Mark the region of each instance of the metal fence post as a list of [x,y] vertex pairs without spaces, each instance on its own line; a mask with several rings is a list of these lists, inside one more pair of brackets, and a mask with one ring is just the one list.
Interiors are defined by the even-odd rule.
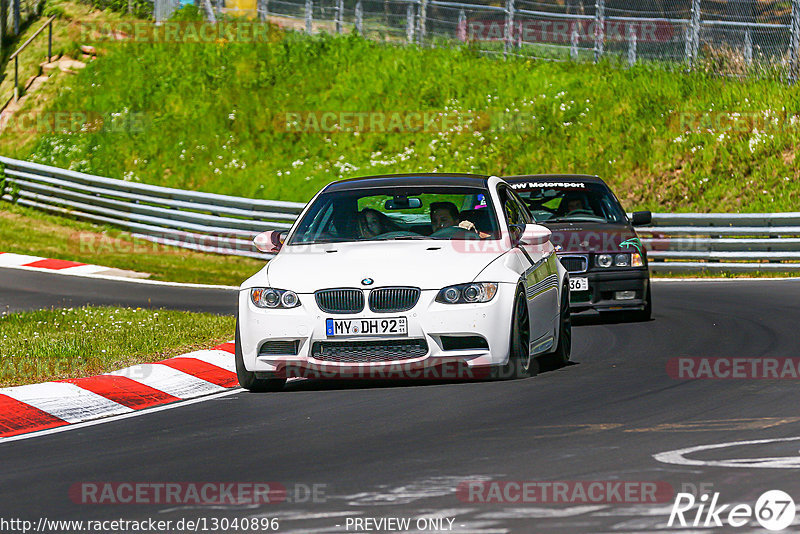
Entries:
[[506,58],[512,42],[514,18],[514,0],[506,0],[506,16],[504,30],[504,44],[503,48],[504,58]]
[[414,2],[410,2],[407,4],[406,15],[406,35],[408,43],[410,44],[414,42],[415,19],[414,6]]
[[421,47],[423,45],[426,32],[427,20],[427,8],[428,0],[421,0],[419,7],[418,22],[418,28],[417,35],[418,43]]
[[700,0],[692,0],[690,31],[689,59],[689,63],[693,66],[697,59],[699,51],[700,28],[701,14],[701,9]]
[[355,30],[359,35],[363,35],[363,9],[361,0],[358,0],[355,6]]
[[307,34],[312,34],[313,18],[313,0],[305,0],[305,30]]
[[210,0],[203,0],[203,7],[207,18],[209,22],[214,23],[216,22],[216,18],[214,10]]
[[466,15],[464,10],[460,8],[458,16],[457,35],[457,39],[463,42],[467,41]]
[[594,51],[594,61],[598,62],[603,54],[604,50],[604,30],[605,18],[604,14],[605,8],[605,0],[595,0],[595,17],[594,21],[595,27],[594,38],[595,36]]
[[257,17],[260,22],[266,22],[268,9],[267,4],[267,0],[257,0]]
[[792,84],[796,83],[798,75],[798,54],[800,46],[800,0],[792,0],[791,30],[791,34],[789,56],[789,83]]
[[627,33],[628,41],[628,65],[632,66],[636,63],[637,55],[637,36],[635,28],[633,24],[629,24]]
[[336,9],[336,33],[340,35],[343,31],[343,24],[344,0],[337,0]]
[[753,58],[753,50],[751,30],[748,28],[745,33],[744,42],[744,47],[743,54],[746,65],[751,65]]
[[572,23],[571,36],[570,56],[571,60],[576,61],[578,60],[578,56],[579,40],[580,39],[579,34],[576,23]]

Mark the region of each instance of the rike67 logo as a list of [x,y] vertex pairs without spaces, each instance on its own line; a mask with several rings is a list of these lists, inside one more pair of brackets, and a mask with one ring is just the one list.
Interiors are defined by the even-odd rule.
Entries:
[[757,499],[754,508],[748,504],[718,504],[720,492],[715,492],[709,500],[709,494],[703,494],[697,499],[691,493],[678,493],[672,508],[667,527],[731,527],[738,528],[746,525],[754,519],[765,529],[773,531],[780,531],[792,524],[796,513],[794,501],[788,494],[780,490],[768,490]]

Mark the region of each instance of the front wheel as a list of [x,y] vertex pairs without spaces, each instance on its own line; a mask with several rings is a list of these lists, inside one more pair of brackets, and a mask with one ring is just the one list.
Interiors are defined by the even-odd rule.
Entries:
[[257,378],[255,372],[249,371],[244,366],[241,348],[241,339],[238,318],[236,322],[235,341],[235,363],[238,381],[241,386],[248,391],[255,392],[278,391],[282,390],[286,382],[286,378]]
[[649,280],[648,279],[644,295],[645,301],[644,309],[639,311],[631,312],[630,316],[632,320],[642,322],[651,320],[652,316],[652,297]]
[[507,364],[494,369],[493,378],[516,379],[525,378],[537,374],[538,364],[530,355],[529,341],[530,335],[530,323],[524,291],[520,289],[515,298],[512,319],[508,360]]
[[559,368],[568,364],[571,354],[571,335],[572,337],[570,306],[570,298],[568,286],[566,285],[562,288],[559,318],[559,333],[558,342],[555,350],[548,355],[548,360],[554,368]]

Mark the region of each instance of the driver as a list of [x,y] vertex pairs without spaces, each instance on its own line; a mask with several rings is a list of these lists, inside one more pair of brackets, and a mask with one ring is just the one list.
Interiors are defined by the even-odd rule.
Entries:
[[358,228],[360,237],[368,239],[373,238],[387,231],[381,217],[382,214],[376,210],[369,208],[364,208],[358,215]]

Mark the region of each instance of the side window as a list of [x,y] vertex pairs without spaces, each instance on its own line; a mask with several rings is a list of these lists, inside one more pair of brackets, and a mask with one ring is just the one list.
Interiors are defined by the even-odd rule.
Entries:
[[502,206],[502,210],[513,239],[518,239],[521,233],[521,229],[511,227],[511,225],[522,225],[526,224],[523,213],[520,208],[520,206],[512,194],[505,185],[498,186],[498,194]]
[[522,222],[519,224],[528,224],[535,223],[526,205],[515,192],[509,190],[509,195],[516,205],[520,215]]

